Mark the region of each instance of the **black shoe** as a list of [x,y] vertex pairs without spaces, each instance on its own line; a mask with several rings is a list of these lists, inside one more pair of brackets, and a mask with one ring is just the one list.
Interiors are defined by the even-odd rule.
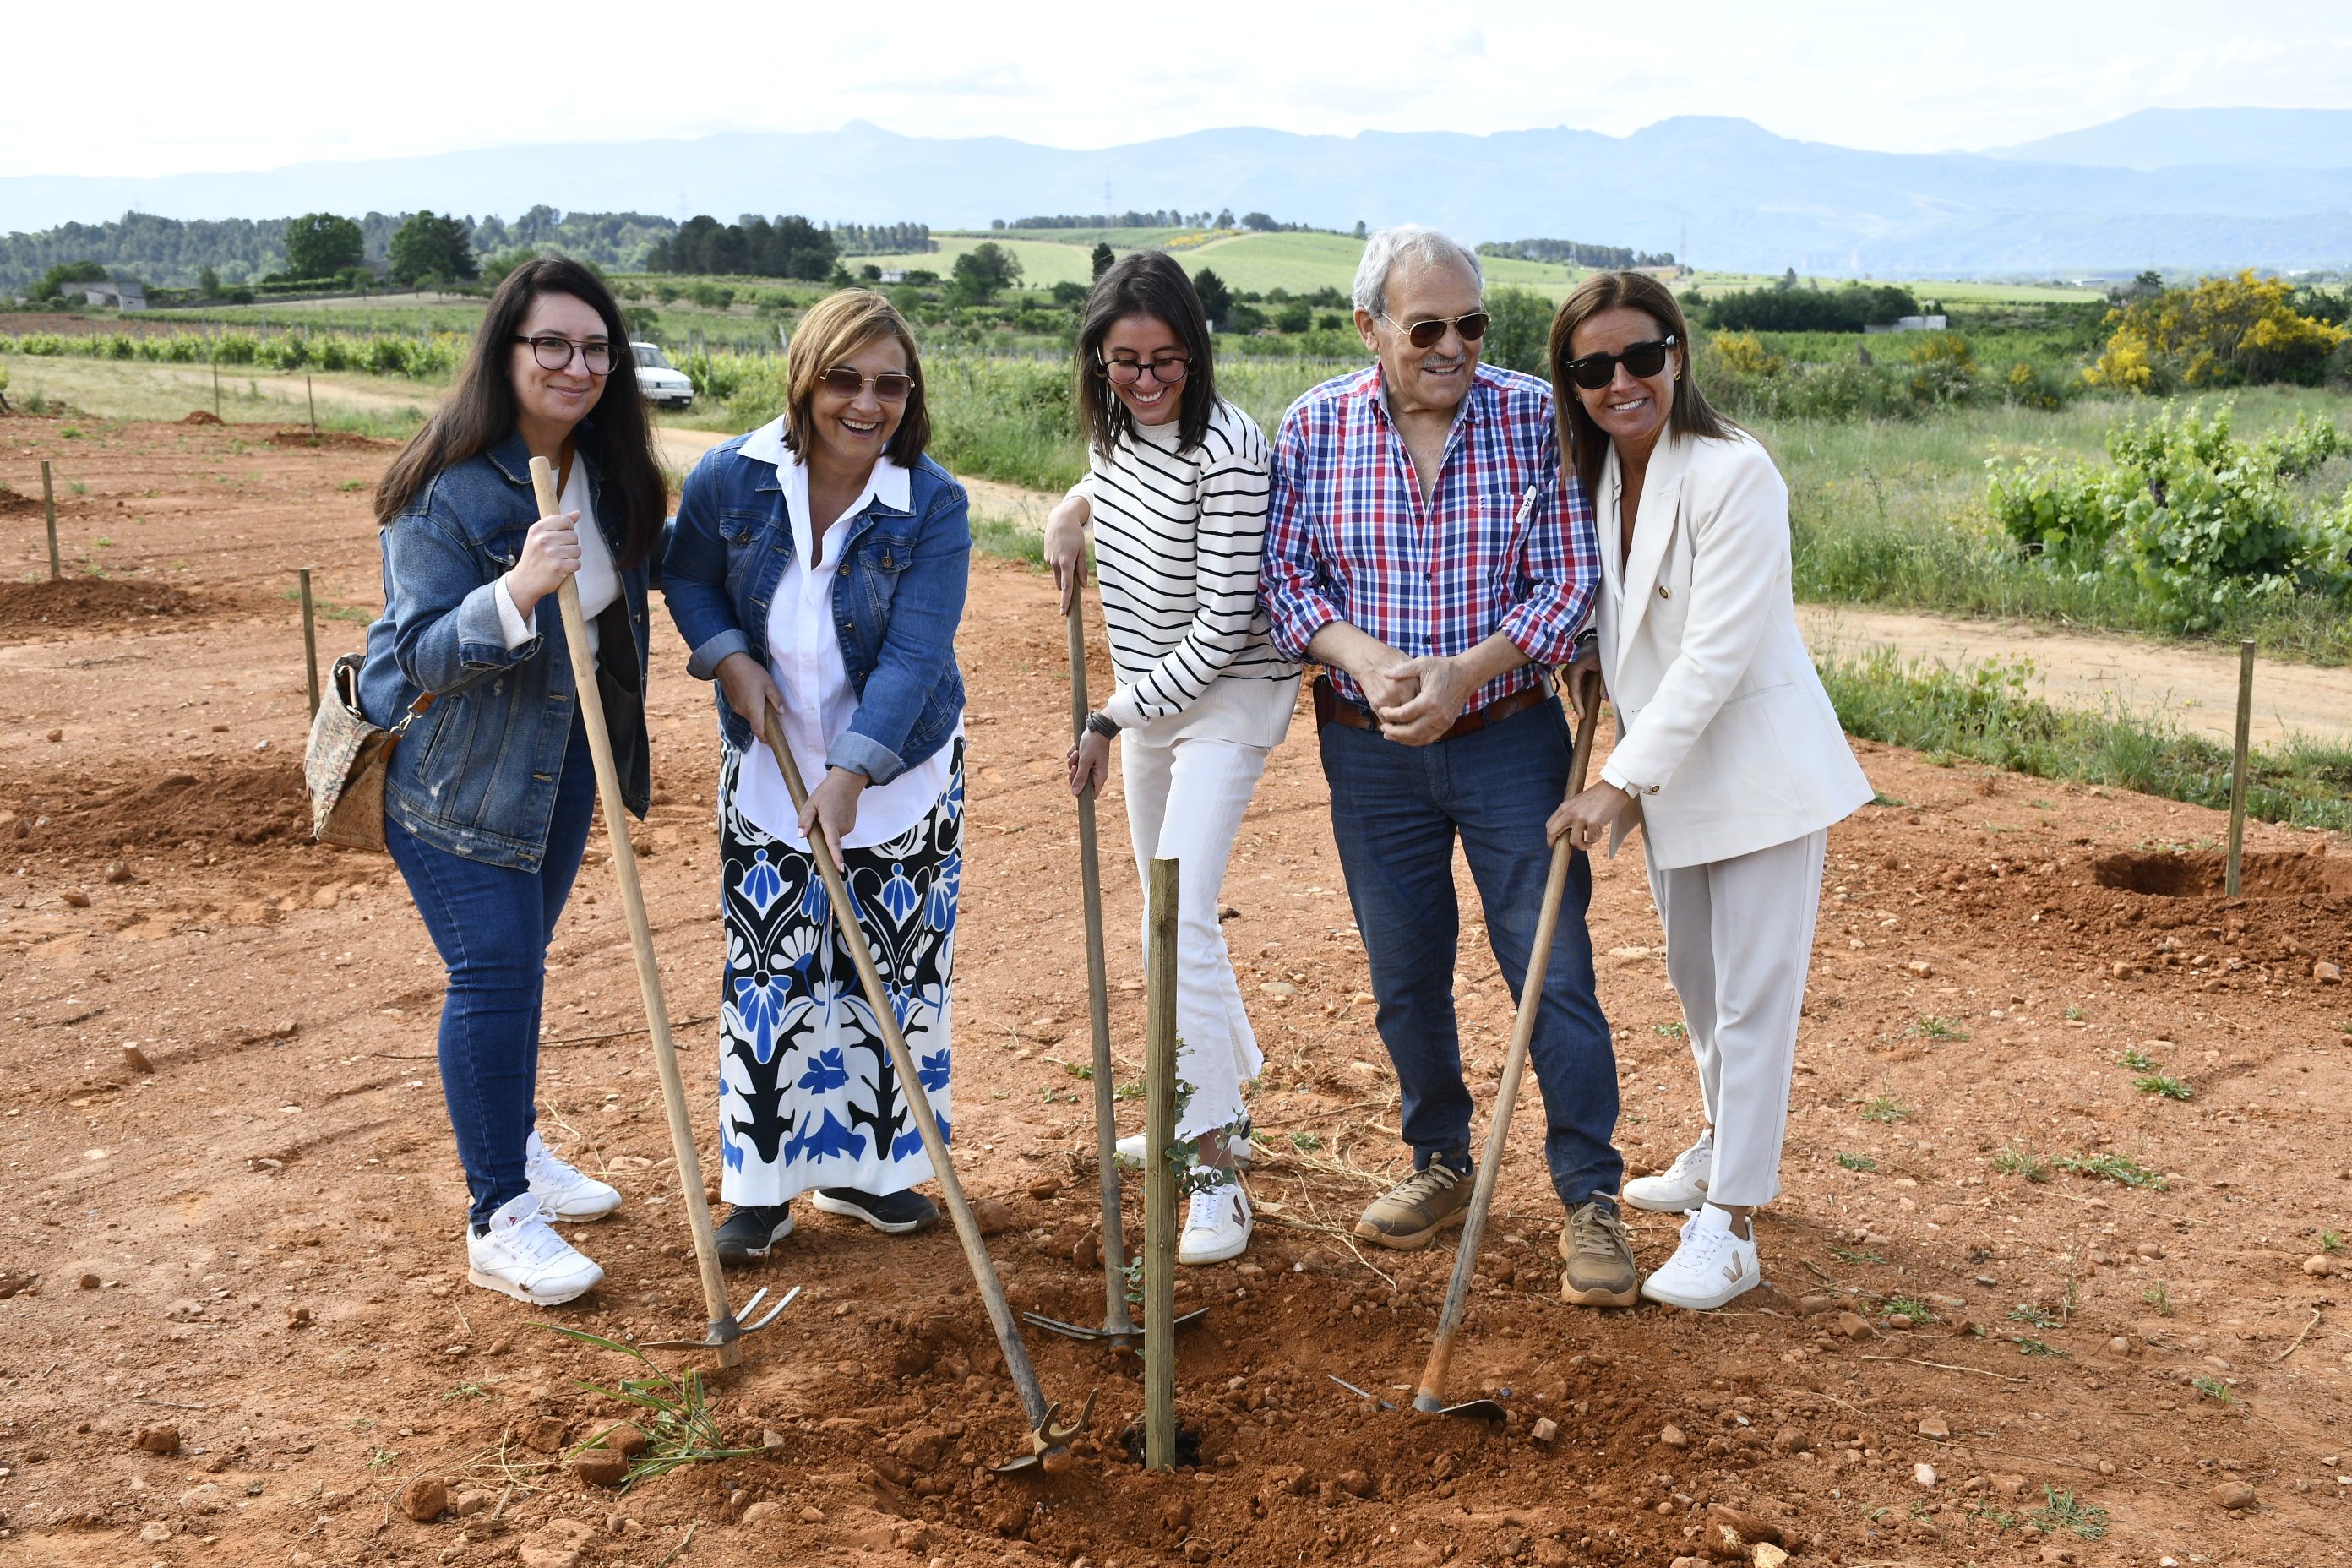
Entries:
[[879,1195],[847,1187],[816,1188],[809,1196],[814,1205],[822,1212],[859,1219],[878,1230],[890,1235],[908,1234],[936,1224],[940,1209],[930,1199],[910,1190]]
[[767,1207],[737,1205],[716,1233],[717,1254],[723,1267],[740,1266],[767,1258],[774,1243],[791,1235],[793,1226],[788,1205]]

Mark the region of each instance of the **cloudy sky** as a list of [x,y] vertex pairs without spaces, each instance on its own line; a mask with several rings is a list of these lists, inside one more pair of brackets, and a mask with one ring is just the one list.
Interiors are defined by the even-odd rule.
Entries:
[[507,145],[679,137],[728,130],[821,131],[860,118],[908,135],[999,135],[1066,147],[1099,147],[1218,126],[1255,125],[1307,133],[1444,130],[1475,133],[1560,124],[1618,134],[1681,113],[1744,116],[1780,134],[1889,152],[2000,147],[2152,107],[2352,107],[2352,5],[2215,7],[2207,0],[1988,0],[1922,8],[1919,26],[1880,0],[1689,0],[1669,6],[1590,4],[1590,0],[1358,0],[1353,5],[1191,0],[1159,6],[1046,0],[862,5],[711,2],[674,7],[583,0],[559,8],[416,0],[393,10],[255,0],[210,27],[143,0],[106,9],[27,5],[8,22],[8,89],[0,94],[0,174],[165,174]]

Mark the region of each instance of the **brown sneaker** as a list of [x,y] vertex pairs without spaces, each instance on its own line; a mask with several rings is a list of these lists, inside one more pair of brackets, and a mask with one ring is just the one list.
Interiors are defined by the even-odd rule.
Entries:
[[1412,1174],[1368,1207],[1355,1227],[1355,1235],[1396,1250],[1416,1250],[1427,1247],[1443,1229],[1463,1223],[1475,1181],[1471,1173],[1460,1173],[1441,1162],[1436,1162]]
[[1593,1199],[1570,1210],[1559,1241],[1559,1252],[1566,1263],[1562,1278],[1562,1300],[1571,1305],[1630,1307],[1637,1301],[1638,1275],[1627,1230],[1613,1205]]

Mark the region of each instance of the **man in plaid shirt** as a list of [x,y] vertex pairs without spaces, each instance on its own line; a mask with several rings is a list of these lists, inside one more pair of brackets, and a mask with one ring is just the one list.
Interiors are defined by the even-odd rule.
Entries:
[[[1328,667],[1314,693],[1334,834],[1378,1004],[1378,1027],[1401,1080],[1402,1129],[1415,1173],[1364,1212],[1356,1234],[1394,1248],[1419,1249],[1464,1218],[1472,1188],[1471,1098],[1463,1079],[1452,983],[1459,933],[1452,846],[1459,837],[1480,892],[1491,946],[1514,995],[1524,983],[1549,858],[1544,821],[1566,794],[1571,742],[1549,668],[1570,663],[1601,572],[1590,500],[1559,462],[1551,391],[1544,381],[1480,364],[1482,272],[1475,254],[1434,230],[1407,226],[1373,235],[1354,281],[1355,322],[1377,364],[1315,387],[1288,410],[1277,437],[1261,591],[1279,653]],[[1529,1048],[1548,1114],[1547,1161],[1565,1207],[1563,1298],[1579,1305],[1633,1305],[1638,1279],[1615,1198],[1623,1163],[1612,1142],[1619,1099],[1610,1029],[1597,1002],[1589,931],[1590,860],[1577,852]]]

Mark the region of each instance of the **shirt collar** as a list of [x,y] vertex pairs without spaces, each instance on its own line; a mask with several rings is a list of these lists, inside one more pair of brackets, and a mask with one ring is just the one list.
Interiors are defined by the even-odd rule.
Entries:
[[[784,442],[785,420],[782,416],[748,435],[738,452],[745,458],[772,465],[795,494],[806,498],[805,464]],[[863,492],[843,516],[854,516],[874,500],[900,512],[911,512],[911,469],[886,456],[877,459]]]
[[[1495,395],[1496,383],[1489,367],[1482,361],[1474,368],[1472,386],[1456,412],[1454,424],[1483,423],[1490,411]],[[1364,374],[1359,395],[1368,400],[1377,417],[1393,426],[1392,416],[1387,406],[1384,367],[1375,361]]]

